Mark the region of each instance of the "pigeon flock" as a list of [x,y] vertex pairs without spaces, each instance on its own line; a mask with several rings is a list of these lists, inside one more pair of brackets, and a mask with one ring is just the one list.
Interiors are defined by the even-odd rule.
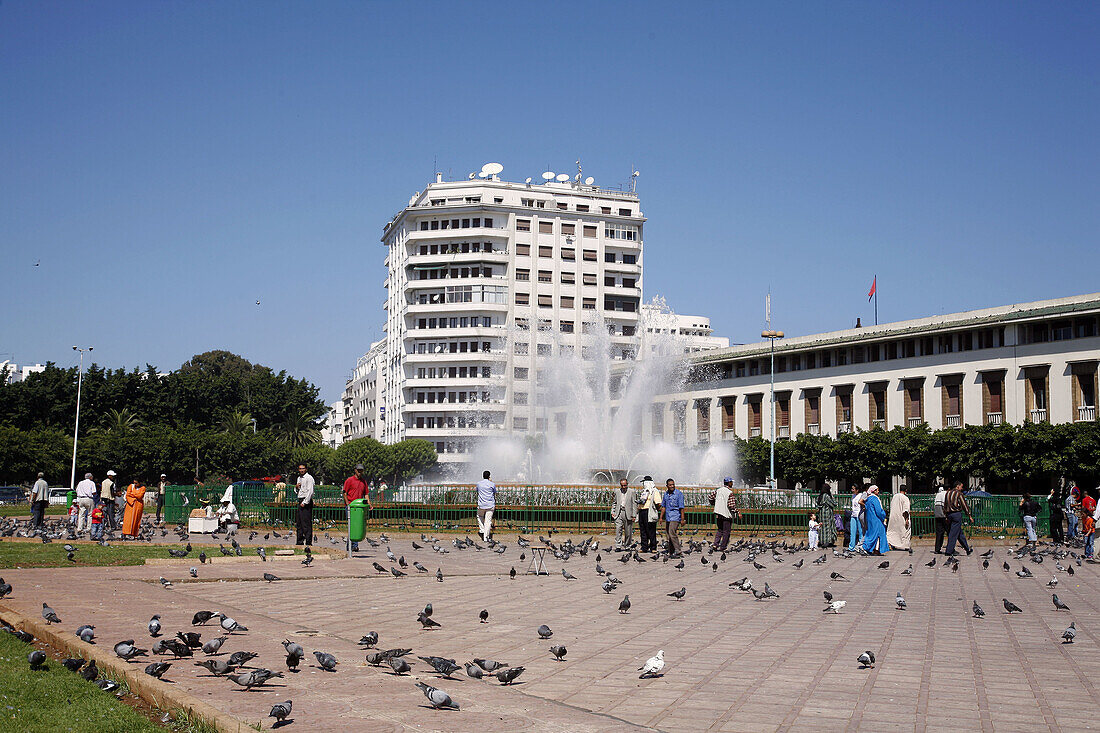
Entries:
[[[631,614],[631,595],[616,593],[624,583],[607,567],[621,562],[623,575],[629,579],[628,567],[651,562],[676,576],[686,568],[686,558],[696,555],[708,574],[744,566],[750,573],[726,585],[763,604],[781,602],[783,595],[762,576],[794,555],[802,556],[785,566],[797,574],[808,557],[816,566],[857,557],[844,549],[809,551],[806,545],[758,538],[740,538],[723,551],[716,551],[707,542],[685,537],[681,556],[671,558],[666,551],[642,554],[634,548],[618,552],[595,537],[554,542],[553,531],[536,539],[542,550],[562,563],[559,582],[578,581],[582,588],[593,570],[603,596],[615,594],[615,604],[606,606],[606,613]],[[262,688],[285,675],[297,673],[309,655],[302,644],[289,638],[282,643],[286,659],[257,661],[259,653],[234,647],[247,646],[248,628],[222,611],[200,610],[188,613],[190,625],[178,631],[188,618],[172,618],[168,612],[153,614],[144,625],[152,643],[146,648],[134,638],[117,641],[112,652],[127,664],[141,664],[146,675],[165,681],[196,667],[195,675],[224,679],[243,692]],[[500,575],[516,580],[515,555],[521,564],[537,541],[519,534],[513,548],[493,538],[482,544],[468,537],[445,541],[422,534],[411,544],[417,559],[398,557],[390,547],[390,538],[383,534],[363,541],[390,561],[390,566],[372,560],[373,571],[401,583],[407,567],[442,584],[446,579],[442,569],[443,558],[452,552],[471,551],[501,558]],[[427,673],[442,681],[493,679],[502,686],[511,686],[527,668],[477,656],[468,661],[413,652],[412,648],[379,649],[380,634],[371,630],[358,639],[369,669],[377,668],[394,677]],[[1056,592],[1060,573],[1071,575],[1087,561],[1070,548],[1040,543],[1007,549],[1002,573],[1023,582],[1037,577],[1028,565],[1055,567],[1046,583],[1054,610],[1068,614],[1071,608]],[[839,570],[829,571],[822,612],[835,615],[844,614],[853,598],[843,598],[849,579]],[[425,633],[445,628],[430,602],[421,610],[410,609],[409,634],[429,645],[436,634]],[[327,650],[311,649],[310,667],[323,674],[356,674],[357,662],[344,663]],[[449,692],[417,678],[412,679],[433,710],[461,710]],[[72,657],[63,661],[64,667],[105,689],[117,689],[117,683],[101,679],[94,662]],[[640,680],[660,679],[667,672],[663,648],[637,668]],[[293,700],[273,704],[270,714],[277,727],[292,723]],[[686,583],[666,589],[664,603],[680,603],[693,592]],[[863,650],[854,661],[859,669],[877,669],[876,650]],[[556,643],[545,648],[552,662],[568,664],[568,650],[564,644]],[[530,631],[533,641],[552,641],[555,632],[547,622]],[[1009,594],[1000,599],[1006,616],[1028,613]],[[60,613],[43,601],[41,615],[47,625],[63,624]],[[88,644],[96,643],[95,625],[85,624],[75,629],[75,635]],[[944,557],[941,563],[934,558],[924,566],[958,571],[960,558]],[[492,623],[491,607],[483,608],[467,621],[472,626]],[[31,670],[40,670],[48,662],[45,654],[35,649],[27,658]],[[190,543],[166,549],[169,557],[188,558],[194,550]],[[1070,619],[1059,641],[1073,645],[1078,634],[1074,620]],[[982,620],[987,615],[978,599],[971,599],[971,619]],[[897,589],[893,609],[904,613],[911,606]],[[230,548],[219,545],[222,554],[243,554],[237,539],[230,538]],[[29,633],[5,626],[5,630],[29,644],[35,640]],[[982,572],[988,572],[995,549],[980,555]],[[281,579],[269,571],[258,578],[265,586]],[[0,577],[0,598],[16,591]],[[884,559],[876,567],[884,573],[899,572]],[[647,612],[656,601],[648,592],[643,600]],[[913,564],[909,563],[898,575],[914,576]],[[159,579],[166,592],[172,592],[172,581]],[[67,544],[64,549],[70,556],[79,550]],[[446,618],[448,631],[454,631],[454,620]],[[205,552],[199,553],[199,564],[206,564]],[[267,563],[264,548],[256,552]],[[593,562],[592,570],[584,570],[585,562]],[[179,661],[189,659],[192,664],[180,666]],[[182,544],[187,531],[179,530]],[[987,606],[996,599],[981,599]],[[429,562],[432,553],[440,560]],[[789,572],[780,579],[792,580]]]

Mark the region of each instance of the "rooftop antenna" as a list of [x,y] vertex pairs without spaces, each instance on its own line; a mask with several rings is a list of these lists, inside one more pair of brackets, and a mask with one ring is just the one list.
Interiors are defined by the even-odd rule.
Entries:
[[632,165],[631,184],[631,193],[636,193],[636,178],[640,175],[639,170],[634,169]]
[[577,167],[577,175],[576,180],[580,180],[582,176],[582,172],[581,161],[577,159],[576,163]]

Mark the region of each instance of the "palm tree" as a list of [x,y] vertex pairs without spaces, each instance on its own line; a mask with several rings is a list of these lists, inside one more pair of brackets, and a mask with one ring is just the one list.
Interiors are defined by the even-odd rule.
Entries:
[[104,420],[104,431],[110,433],[125,433],[140,427],[142,422],[138,416],[127,408],[120,409],[113,409],[108,412]]
[[247,432],[253,425],[253,418],[249,413],[236,410],[223,419],[220,426],[222,432],[233,435],[241,435]]
[[278,436],[292,447],[299,447],[321,441],[321,433],[316,423],[316,419],[309,408],[300,408],[290,414],[286,421],[278,429]]

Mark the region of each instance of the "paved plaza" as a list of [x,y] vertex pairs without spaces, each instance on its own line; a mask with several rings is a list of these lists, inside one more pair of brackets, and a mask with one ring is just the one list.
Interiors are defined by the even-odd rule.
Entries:
[[[376,572],[371,561],[390,567],[383,548],[364,547],[353,559],[320,559],[307,569],[294,559],[237,561],[201,566],[198,580],[187,577],[194,560],[139,567],[2,570],[16,591],[0,604],[36,618],[44,600],[57,610],[68,634],[82,623],[94,623],[100,648],[130,637],[149,648],[147,620],[159,612],[169,638],[178,630],[190,631],[193,612],[220,609],[250,629],[231,636],[221,651],[258,651],[254,665],[285,671],[282,640],[296,640],[307,649],[300,671],[248,692],[193,665],[204,656],[176,661],[166,677],[168,687],[188,693],[249,724],[264,719],[274,702],[294,700],[291,730],[786,731],[888,730],[1063,731],[1093,729],[1100,658],[1097,654],[1097,565],[1074,566],[1075,575],[1055,571],[1049,556],[1027,580],[1001,569],[1006,559],[1014,572],[1021,565],[998,543],[987,571],[977,553],[961,558],[958,573],[939,564],[930,569],[931,547],[889,554],[890,568],[879,569],[880,558],[834,557],[814,565],[810,553],[784,554],[782,564],[762,553],[763,571],[745,561],[746,552],[733,553],[714,570],[692,553],[681,571],[671,562],[619,563],[617,554],[602,549],[602,565],[624,582],[613,594],[603,592],[594,553],[562,563],[547,554],[548,576],[528,575],[514,536],[503,537],[505,553],[453,548],[450,535],[439,537],[448,554],[411,547],[420,536],[393,535],[389,547],[411,564],[406,579]],[[454,680],[442,679],[415,655],[498,660],[527,669],[511,687],[457,673]],[[379,632],[379,648],[412,647],[410,677],[367,664],[357,642],[367,631]],[[462,708],[458,711],[433,710],[413,684],[415,677],[446,690]],[[761,600],[727,585],[747,575],[760,588],[766,580],[780,597]],[[665,675],[641,680],[637,669],[661,648],[665,653]],[[323,672],[312,659],[314,649],[331,653],[340,660],[336,673]],[[441,629],[422,631],[416,615],[430,601]],[[839,614],[823,613],[823,589],[848,603]],[[1057,592],[1070,611],[1056,611],[1046,584],[1053,573],[1059,577]],[[862,670],[855,659],[864,649],[876,652],[876,667]],[[1071,619],[1079,629],[1076,644],[1058,643]],[[557,643],[569,649],[564,661],[556,661],[547,649]],[[1023,614],[1005,614],[1003,596],[1023,608]],[[984,620],[971,617],[975,599],[988,613]],[[629,614],[616,611],[625,593],[631,597]],[[542,623],[554,630],[548,641],[535,634]],[[283,578],[274,584],[261,581],[264,570]],[[895,609],[897,591],[907,599],[907,610]],[[688,591],[681,602],[666,595],[683,587]],[[217,635],[213,624],[201,631],[204,641]],[[429,575],[415,573],[414,559],[428,567]],[[166,590],[156,581],[161,575],[175,583]],[[489,623],[478,623],[482,608],[489,611]],[[563,579],[562,566],[578,579]]]

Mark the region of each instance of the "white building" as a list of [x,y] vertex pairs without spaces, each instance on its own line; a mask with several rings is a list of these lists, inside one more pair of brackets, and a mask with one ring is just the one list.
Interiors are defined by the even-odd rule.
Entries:
[[356,367],[346,384],[342,399],[343,439],[348,440],[366,437],[381,439],[382,411],[379,388],[380,370],[385,358],[385,340],[380,340],[371,344],[367,352],[357,360]]
[[324,417],[324,421],[321,430],[322,442],[334,449],[344,442],[344,404],[342,399],[331,403]]
[[443,181],[440,174],[384,227],[382,242],[387,248],[386,341],[379,376],[381,436],[386,444],[415,437],[432,441],[444,465],[464,462],[478,438],[506,433],[526,434],[546,430],[546,417],[536,414],[533,397],[543,374],[533,360],[578,346],[581,335],[593,328],[608,328],[613,359],[632,360],[637,354],[644,218],[636,194],[608,190],[564,176],[541,184],[504,182],[497,178],[500,166],[486,167],[481,178],[452,182]]
[[[788,439],[800,433],[834,435],[855,430],[927,424],[934,430],[972,424],[1095,421],[1100,357],[1100,293],[1086,295],[998,307],[785,339],[775,342],[775,410],[777,439]],[[770,344],[766,341],[690,355],[691,375],[683,388],[659,396],[641,429],[647,439],[657,437],[691,446],[732,438],[769,437],[771,431]]]
[[640,329],[641,341],[639,358],[651,358],[657,356],[671,356],[675,354],[688,354],[729,347],[729,338],[713,336],[709,317],[701,316],[681,315],[673,312],[662,297],[657,297],[650,303],[644,303],[641,307]]
[[36,373],[42,373],[45,369],[45,365],[39,364],[20,366],[11,362],[10,360],[0,361],[0,378],[6,378],[7,384],[12,384],[26,380],[29,375]]

